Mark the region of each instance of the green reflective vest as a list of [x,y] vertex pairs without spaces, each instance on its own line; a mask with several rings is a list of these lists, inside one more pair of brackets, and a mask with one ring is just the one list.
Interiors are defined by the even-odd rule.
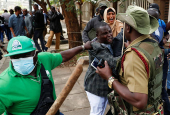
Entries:
[[[114,91],[113,91],[109,94],[108,95],[108,99],[111,106],[112,111],[113,115],[118,115],[116,114],[125,115],[144,115],[149,113],[150,115],[154,113],[158,112],[162,115],[161,113],[161,109],[159,108],[158,108],[161,103],[161,97],[162,85],[163,69],[162,71],[163,63],[163,54],[158,44],[155,40],[147,38],[147,39],[137,43],[130,48],[135,51],[142,60],[144,62],[146,62],[140,57],[140,53],[143,53],[148,60],[149,62],[149,67],[148,64],[144,63],[147,66],[145,66],[149,76],[148,89],[148,100],[147,107],[145,110],[133,111],[133,106],[128,103],[124,100]],[[118,72],[122,69],[121,63],[122,65],[123,58],[119,61],[117,68]],[[126,53],[122,56],[125,57]],[[150,68],[147,68],[148,67]]]

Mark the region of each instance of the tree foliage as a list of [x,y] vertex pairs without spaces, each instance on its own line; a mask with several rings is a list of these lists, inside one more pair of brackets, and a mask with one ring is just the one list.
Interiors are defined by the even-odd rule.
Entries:
[[49,8],[50,6],[51,8],[51,5],[49,1],[50,0],[43,1],[45,0],[32,0],[35,2],[42,7],[40,8],[43,8],[44,12],[47,13],[47,7],[46,7],[48,3]]
[[[66,10],[68,11],[72,11],[77,12],[75,8],[74,10],[75,4],[75,2],[79,3],[81,5],[85,2],[89,2],[93,5],[91,6],[95,6],[96,4],[99,0],[68,0],[70,1],[66,4],[65,5],[67,6]],[[48,9],[44,7],[47,6],[48,3],[49,9],[53,3],[54,4],[60,6],[64,3],[65,3],[66,0],[49,0],[51,1],[47,0],[32,0],[41,6],[44,10],[46,10]],[[127,0],[107,0],[110,2],[115,2],[119,1],[123,2]]]
[[[81,5],[85,2],[90,2],[92,6],[93,9],[92,10],[94,13],[94,8],[95,8],[99,0],[50,0],[52,1],[46,0],[32,0],[35,2],[40,5],[43,9],[46,14],[47,12],[47,7],[46,9],[47,3],[50,8],[52,4],[55,4],[55,6],[61,6],[63,14],[64,14],[66,26],[67,27],[67,31],[69,42],[69,48],[72,48],[78,46],[82,44],[81,34],[80,30],[81,26],[80,27],[77,17],[77,13],[81,13]],[[79,4],[80,5],[80,9],[76,10],[75,6],[75,2]],[[122,1],[126,1],[124,0],[107,0],[111,2]],[[80,23],[81,25],[81,14],[80,16]]]

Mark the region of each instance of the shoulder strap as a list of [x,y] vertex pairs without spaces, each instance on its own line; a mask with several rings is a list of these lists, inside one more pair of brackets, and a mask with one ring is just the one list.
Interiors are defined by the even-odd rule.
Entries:
[[[144,63],[145,67],[148,77],[149,77],[149,67],[146,60],[145,59],[141,54],[136,48],[131,48],[132,50],[136,52],[136,53],[142,61]],[[124,54],[121,61],[121,66],[123,73],[124,71],[124,67],[123,62],[124,64],[126,54]]]
[[149,79],[149,66],[147,62],[140,52],[136,49],[134,48],[131,49],[136,52],[136,53],[142,61],[144,63],[145,67],[148,77]]
[[[149,65],[148,65],[146,60],[145,59],[139,51],[143,52],[147,59],[151,60],[149,55],[146,51],[139,47],[138,46],[143,42],[150,42],[156,44],[154,43],[158,44],[157,43],[155,40],[148,38],[146,39],[142,40],[144,41],[139,42],[134,45],[133,45],[131,49],[136,52],[139,57],[142,61],[144,63],[145,67],[148,77],[149,77],[150,72],[149,69]],[[121,66],[123,73],[124,71],[124,67],[123,63],[125,60],[126,53],[125,53],[122,58],[121,62]],[[153,64],[155,62],[151,61],[153,62],[148,62],[151,63]],[[151,71],[153,71],[152,69]]]
[[40,72],[41,74],[41,79],[49,79],[47,75],[44,67],[42,63],[41,66]]
[[132,47],[136,47],[137,45],[137,47],[143,42],[147,42],[156,43],[158,42],[153,39],[147,38],[145,39],[144,40],[137,43],[132,46]]
[[41,80],[41,92],[39,100],[36,107],[30,115],[34,115],[36,112],[36,111],[39,107],[42,100],[42,95],[43,97],[42,93],[44,89],[44,85],[43,87],[45,81],[49,79],[47,75],[44,67],[42,63],[41,65],[41,70],[40,68],[41,78],[40,76]]

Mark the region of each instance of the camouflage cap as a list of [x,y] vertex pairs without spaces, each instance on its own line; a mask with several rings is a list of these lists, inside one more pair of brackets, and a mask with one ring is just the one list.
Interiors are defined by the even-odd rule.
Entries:
[[132,6],[132,5],[128,7],[126,11],[126,13],[121,13],[117,14],[117,19],[121,21],[126,23],[132,27],[140,33],[143,34],[150,34],[154,32],[159,27],[158,20],[155,18],[149,15],[147,11],[144,9],[138,6]]

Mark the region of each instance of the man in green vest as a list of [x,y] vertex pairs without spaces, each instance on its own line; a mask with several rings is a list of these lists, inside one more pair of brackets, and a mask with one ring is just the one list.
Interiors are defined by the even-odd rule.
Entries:
[[112,109],[112,113],[116,114],[127,115],[155,115],[160,114],[158,115],[163,115],[163,111],[161,98],[162,82],[162,77],[163,73],[162,71],[163,59],[163,55],[161,50],[158,44],[154,39],[150,37],[150,34],[154,32],[158,27],[158,21],[153,17],[148,15],[147,11],[140,7],[136,6],[129,6],[126,13],[121,13],[117,15],[117,19],[118,19],[125,23],[124,33],[125,37],[130,43],[126,49],[117,67],[118,76],[113,75],[110,68],[105,60],[105,68],[100,68],[98,67],[96,72],[104,79],[108,80],[108,84],[109,88],[114,89],[108,96],[110,104]]

